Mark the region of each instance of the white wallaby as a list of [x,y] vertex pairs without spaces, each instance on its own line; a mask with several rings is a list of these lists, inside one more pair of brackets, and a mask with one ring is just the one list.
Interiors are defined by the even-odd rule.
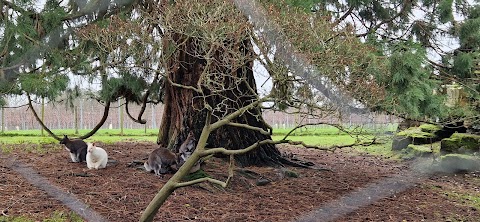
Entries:
[[95,146],[95,143],[88,143],[87,153],[86,157],[87,167],[90,169],[98,169],[105,168],[108,161],[108,155],[106,151],[103,148]]

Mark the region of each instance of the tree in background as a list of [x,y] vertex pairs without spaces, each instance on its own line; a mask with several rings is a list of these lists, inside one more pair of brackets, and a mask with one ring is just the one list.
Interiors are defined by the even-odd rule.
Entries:
[[[422,120],[426,117],[431,120],[439,116],[445,122],[461,120],[478,121],[477,115],[479,108],[478,69],[480,26],[479,14],[480,6],[477,1],[455,1],[451,0],[429,1],[380,1],[370,0],[348,1],[335,1],[313,0],[309,1],[285,0],[286,4],[302,8],[316,17],[325,17],[334,23],[334,29],[348,27],[361,40],[377,49],[378,56],[384,56],[389,58],[388,66],[390,72],[377,75],[378,84],[388,84],[385,99],[379,104],[370,107],[374,110],[382,110],[402,117]],[[454,81],[459,83],[465,91],[465,97],[466,103],[454,109],[445,107],[441,92],[446,90],[441,85],[450,84]]]
[[[125,98],[127,102],[143,103],[145,107],[146,102],[158,101],[158,94],[151,94],[141,91],[145,88],[154,88],[158,83],[154,78],[150,85],[142,79],[138,78],[131,74],[130,70],[121,69],[121,75],[114,77],[109,75],[112,69],[119,69],[113,65],[119,62],[112,59],[108,52],[99,50],[98,46],[91,41],[82,39],[74,32],[90,23],[102,24],[103,20],[113,14],[131,10],[130,2],[122,2],[122,4],[111,4],[100,1],[70,1],[66,6],[58,1],[48,0],[42,8],[34,1],[28,1],[17,3],[6,1],[1,1],[1,29],[3,33],[0,43],[2,63],[2,68],[0,72],[0,98],[4,99],[9,95],[27,95],[30,108],[38,121],[49,134],[59,140],[43,123],[33,108],[32,101],[40,98],[44,98],[53,103],[63,94],[69,94],[59,99],[67,99],[72,102],[79,88],[99,84],[101,93],[90,93],[88,94],[105,106],[102,117],[92,131],[80,137],[84,139],[94,134],[104,123],[107,118],[111,102],[116,101],[120,98]],[[140,114],[136,121],[145,123]],[[140,111],[143,115],[145,108]],[[142,89],[137,88],[140,84]]]

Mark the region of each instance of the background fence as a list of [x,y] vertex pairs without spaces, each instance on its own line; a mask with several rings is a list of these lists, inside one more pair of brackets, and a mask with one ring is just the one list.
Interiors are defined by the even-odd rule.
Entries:
[[[335,117],[315,118],[309,117],[307,118],[298,114],[289,114],[282,112],[267,111],[263,111],[263,116],[266,122],[275,128],[290,128],[299,124],[323,122],[341,124],[351,126],[364,126],[370,128],[380,127],[390,123],[398,123],[399,119],[392,116],[377,113],[373,113],[366,115],[359,115],[355,114],[345,115],[341,118]],[[148,105],[142,118],[147,120],[146,125],[140,124],[133,121],[126,115],[124,107],[119,101],[111,105],[108,118],[101,129],[119,129],[123,119],[123,127],[127,129],[142,129],[140,128],[157,129],[160,125],[163,112],[163,105]],[[26,106],[8,107],[0,109],[1,115],[0,121],[5,130],[20,130],[41,129],[40,125],[35,119],[31,110]],[[44,122],[49,129],[75,129],[75,114],[74,109],[68,108],[63,104],[57,104],[45,103]],[[78,129],[92,129],[99,122],[103,115],[104,106],[95,100],[87,99],[80,99],[77,104],[78,120]],[[137,117],[141,107],[130,104],[129,109],[133,117]],[[41,114],[41,104],[34,104],[34,108],[40,117]]]

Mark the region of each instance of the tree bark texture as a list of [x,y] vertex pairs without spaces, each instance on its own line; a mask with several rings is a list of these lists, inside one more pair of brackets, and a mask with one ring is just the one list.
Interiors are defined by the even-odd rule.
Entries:
[[[256,100],[256,87],[252,69],[253,65],[253,47],[248,37],[233,47],[229,42],[224,43],[229,48],[238,50],[237,53],[249,59],[240,67],[232,70],[224,62],[230,58],[224,59],[230,55],[220,50],[214,52],[214,62],[222,61],[222,65],[216,65],[215,73],[221,73],[223,88],[229,89],[216,94],[212,89],[202,85],[203,96],[194,90],[172,85],[169,81],[166,81],[164,100],[165,105],[157,143],[177,152],[179,147],[192,129],[197,140],[205,124],[206,111],[205,102],[212,107],[229,107],[225,108],[214,109],[212,121],[216,121],[227,113],[231,113],[239,108],[247,105]],[[169,61],[168,76],[173,83],[196,87],[207,62],[196,47],[196,40],[179,34],[174,36],[170,42],[165,42],[164,47],[174,43],[176,51]],[[259,141],[271,139],[271,135],[264,135],[257,131],[244,128],[229,126],[224,126],[211,133],[207,141],[207,147],[222,147],[233,150],[245,148]],[[240,166],[256,165],[260,166],[267,165],[277,165],[284,160],[274,144],[265,144],[254,150],[243,155],[236,156],[236,161]],[[268,131],[268,126],[263,120],[260,108],[255,108],[236,118],[233,122],[261,128]],[[209,78],[218,80],[217,76],[209,74]]]

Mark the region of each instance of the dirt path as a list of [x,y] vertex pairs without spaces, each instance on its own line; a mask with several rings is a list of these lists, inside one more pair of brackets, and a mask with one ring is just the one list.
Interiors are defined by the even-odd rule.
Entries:
[[[291,153],[297,157],[332,169],[332,171],[323,171],[289,168],[299,174],[298,178],[284,177],[280,169],[251,167],[247,169],[274,182],[264,186],[256,186],[256,179],[235,175],[228,189],[221,189],[207,184],[176,190],[156,216],[155,221],[302,221],[422,221],[443,221],[447,220],[468,221],[479,221],[480,215],[478,211],[469,200],[454,199],[451,193],[479,195],[480,179],[476,174],[456,175],[432,175],[422,178],[410,173],[409,163],[402,163],[364,155],[352,155],[346,152],[330,153],[287,146],[280,149],[284,152]],[[130,161],[143,159],[157,146],[152,143],[137,143],[131,142],[103,146],[111,158],[117,160],[118,164],[110,166],[103,170],[89,171],[84,164],[70,163],[68,154],[58,147],[43,147],[47,151],[40,153],[15,151],[6,158],[2,155],[0,167],[2,172],[0,187],[0,207],[8,215],[22,215],[38,220],[48,217],[54,210],[69,211],[68,206],[74,196],[107,221],[137,221],[141,213],[154,195],[170,176],[160,178],[129,166]],[[29,179],[35,184],[51,184],[50,188],[34,187],[17,172],[5,167],[14,158],[26,165],[19,168],[31,173],[35,171],[48,182],[38,179]],[[227,179],[226,163],[218,159],[210,159],[205,168],[208,174],[217,179]],[[49,193],[42,190],[54,189]],[[69,196],[59,195],[63,193],[71,194]]]
[[88,221],[92,221],[101,222],[106,221],[103,217],[93,210],[72,194],[63,191],[56,186],[51,184],[46,178],[40,175],[34,170],[30,167],[17,161],[16,161],[11,165],[11,169],[22,176],[24,178],[32,185],[37,188],[47,193],[51,197],[59,201],[67,207],[72,211],[76,213],[80,216]]
[[333,221],[359,210],[360,208],[369,206],[383,199],[402,194],[402,193],[418,184],[425,182],[427,178],[436,173],[433,168],[428,167],[432,161],[426,157],[425,159],[418,159],[410,162],[408,170],[405,170],[396,174],[391,175],[390,177],[381,179],[358,189],[355,191],[347,194],[338,199],[326,203],[320,208],[304,215],[297,220],[297,222],[301,222],[316,221],[316,218],[329,218],[322,221]]

